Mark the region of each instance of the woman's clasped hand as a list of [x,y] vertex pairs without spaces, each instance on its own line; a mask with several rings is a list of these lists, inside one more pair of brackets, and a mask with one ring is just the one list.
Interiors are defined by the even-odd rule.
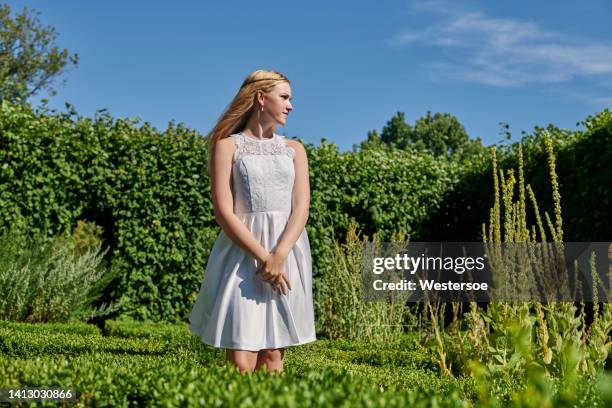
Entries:
[[285,294],[292,288],[288,277],[284,269],[284,264],[285,258],[279,254],[271,252],[257,269],[256,274],[259,273],[264,281],[270,284],[275,291],[280,294]]

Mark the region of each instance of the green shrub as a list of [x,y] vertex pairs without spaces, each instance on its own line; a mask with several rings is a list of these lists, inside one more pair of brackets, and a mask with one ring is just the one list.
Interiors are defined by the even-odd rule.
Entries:
[[474,377],[441,377],[433,354],[419,344],[419,338],[413,333],[394,341],[322,340],[302,346],[288,348],[285,361],[285,372],[280,375],[260,372],[241,375],[236,368],[226,363],[223,351],[203,345],[196,337],[189,334],[185,325],[163,325],[109,320],[105,335],[95,328],[90,332],[81,324],[29,324],[0,321],[0,388],[41,387],[74,388],[79,396],[77,406],[131,406],[135,405],[236,406],[373,406],[459,407],[482,406],[565,406],[589,407],[609,405],[612,387],[611,376],[603,374],[595,377],[581,376],[562,379],[545,377],[541,371],[531,367],[525,375],[493,376],[475,366]]
[[[73,387],[77,392],[80,406],[183,405],[248,406],[334,406],[342,403],[351,406],[430,406],[463,407],[473,394],[469,381],[441,380],[433,373],[409,367],[403,359],[412,357],[407,350],[401,351],[400,347],[418,347],[408,338],[393,343],[385,357],[385,366],[365,361],[374,348],[379,348],[386,343],[353,341],[354,352],[341,351],[333,341],[323,341],[288,349],[285,365],[286,371],[281,375],[259,372],[243,375],[224,361],[224,352],[204,345],[187,331],[187,327],[120,321],[107,321],[107,336],[77,332],[76,327],[54,325],[55,333],[39,331],[43,325],[36,325],[29,335],[23,331],[25,324],[0,323],[0,388],[22,386]],[[352,363],[360,354],[364,361]],[[148,337],[142,337],[141,333],[153,333]],[[172,332],[177,336],[165,337]],[[196,341],[185,342],[188,337]]]
[[[79,220],[89,220],[102,228],[101,240],[109,247],[107,257],[110,271],[119,277],[102,294],[103,301],[121,304],[120,313],[140,320],[185,321],[197,294],[211,248],[220,230],[214,219],[209,182],[206,172],[207,153],[205,139],[192,129],[171,122],[163,133],[138,119],[114,119],[107,113],[97,112],[94,118],[84,118],[73,112],[63,113],[2,102],[0,109],[0,231],[15,225],[23,225],[29,233],[49,237],[68,234],[77,227]],[[345,243],[348,225],[354,219],[358,231],[370,236],[376,233],[385,241],[401,230],[413,240],[477,240],[493,192],[489,182],[490,164],[476,159],[466,164],[437,159],[425,152],[373,148],[351,153],[339,153],[337,146],[323,140],[320,147],[306,146],[310,164],[311,210],[307,226],[313,259],[315,314],[322,317],[327,290],[323,277],[331,271],[334,242]],[[566,238],[589,240],[605,239],[612,226],[610,219],[609,168],[605,166],[612,151],[609,143],[612,121],[605,111],[587,120],[586,132],[549,131],[561,143],[559,173],[561,185],[572,185],[576,191],[563,197],[567,209]],[[546,155],[538,144],[528,142],[540,138],[540,130],[525,139],[526,175],[532,179],[534,191],[545,196],[547,175],[542,168]],[[516,153],[510,147],[503,157],[504,163],[516,162]],[[322,330],[323,320],[317,319],[317,331]],[[593,201],[600,203],[595,210],[591,209]]]
[[24,237],[23,231],[14,228],[0,237],[0,319],[34,322],[62,322],[79,319],[83,319],[107,313],[110,309],[105,307],[95,308],[91,305],[112,278],[101,264],[102,258],[106,251],[102,251],[100,245],[94,248],[76,247],[71,240],[60,237],[51,240],[39,237],[28,239]]
[[[581,121],[584,130],[569,131],[550,124],[545,128],[536,127],[532,134],[525,134],[520,142],[507,146],[498,146],[499,161],[502,168],[517,168],[519,164],[519,147],[522,151],[525,176],[536,193],[541,210],[552,212],[554,203],[549,199],[542,199],[553,195],[547,165],[548,155],[543,141],[547,136],[554,142],[557,160],[557,173],[561,189],[568,189],[561,199],[561,205],[565,213],[564,235],[567,241],[609,241],[612,228],[612,189],[609,182],[612,177],[612,167],[605,165],[612,160],[612,114],[608,108]],[[487,216],[494,194],[491,181],[492,167],[491,160],[475,158],[461,167],[457,183],[449,186],[439,204],[430,214],[422,228],[423,233],[412,239],[428,241],[481,241],[480,224],[488,221]],[[535,223],[534,213],[527,213],[528,223]]]
[[[193,130],[171,122],[163,133],[137,119],[113,119],[108,113],[96,114],[94,119],[84,118],[71,112],[65,114],[11,105],[3,101],[0,111],[0,228],[5,228],[22,221],[30,232],[51,237],[76,229],[79,220],[89,220],[102,228],[102,239],[110,248],[108,255],[111,272],[121,277],[104,291],[103,298],[108,301],[120,301],[122,314],[142,320],[169,321],[185,320],[196,297],[212,245],[220,230],[214,219],[206,162],[207,157],[205,140]],[[338,239],[341,243],[352,218],[366,234],[376,230],[381,237],[389,237],[400,228],[407,233],[413,233],[436,205],[453,178],[454,167],[425,153],[373,150],[355,153],[339,153],[336,145],[323,142],[320,147],[306,146],[311,172],[311,209],[307,228],[310,239],[313,262],[316,314],[321,315],[323,303],[322,277],[331,269],[331,248]]]

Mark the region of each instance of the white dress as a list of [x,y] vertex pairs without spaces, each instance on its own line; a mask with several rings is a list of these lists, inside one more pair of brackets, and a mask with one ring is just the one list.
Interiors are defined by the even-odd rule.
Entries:
[[[278,293],[256,273],[258,263],[250,254],[237,245],[221,230],[213,246],[202,281],[199,294],[191,311],[189,329],[205,343],[220,348],[256,351],[263,349],[274,349],[316,341],[312,295],[312,262],[308,236],[305,228],[285,260],[285,269],[292,287],[286,295]],[[274,134],[271,139],[259,140],[240,134],[231,135],[235,142],[236,150],[232,167],[232,191],[234,212],[267,251],[272,251],[285,228],[292,209],[292,193],[295,174],[293,159],[296,152],[287,144],[284,136]]]

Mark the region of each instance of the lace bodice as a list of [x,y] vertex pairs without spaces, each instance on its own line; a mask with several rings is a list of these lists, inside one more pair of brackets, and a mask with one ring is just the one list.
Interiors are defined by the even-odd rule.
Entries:
[[239,133],[231,136],[235,140],[236,147],[232,169],[232,190],[234,202],[234,214],[244,213],[274,211],[291,212],[292,193],[295,176],[293,161],[295,154],[294,149],[286,144],[286,137],[274,134],[271,139],[258,140]]

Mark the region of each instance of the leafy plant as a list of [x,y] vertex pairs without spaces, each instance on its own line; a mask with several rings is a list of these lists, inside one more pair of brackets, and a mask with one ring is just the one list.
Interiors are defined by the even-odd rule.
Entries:
[[59,322],[73,320],[81,320],[106,314],[116,309],[118,305],[104,305],[99,308],[92,307],[92,302],[98,299],[101,292],[114,277],[102,265],[102,259],[107,250],[102,250],[100,243],[88,248],[75,246],[72,241],[61,236],[50,239],[37,236],[25,237],[23,231],[14,228],[0,237],[0,318],[18,321],[33,322]]

